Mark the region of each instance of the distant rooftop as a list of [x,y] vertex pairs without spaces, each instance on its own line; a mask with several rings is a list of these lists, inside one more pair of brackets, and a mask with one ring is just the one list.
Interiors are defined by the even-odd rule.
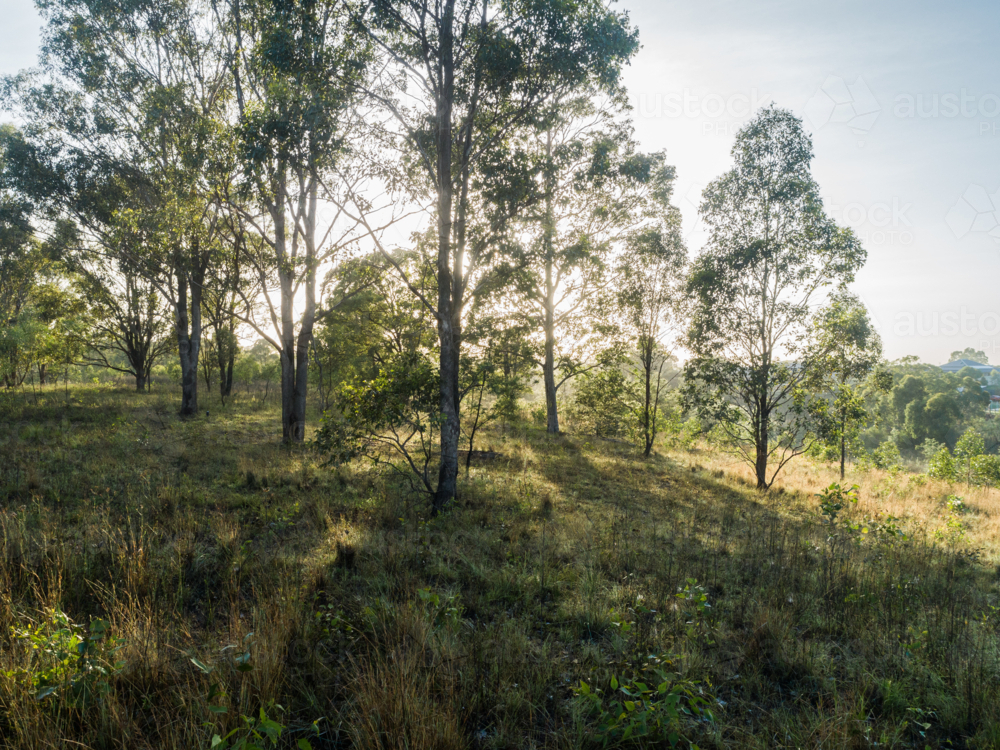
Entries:
[[972,368],[987,375],[997,368],[992,365],[982,363],[967,359],[959,359],[941,366],[942,371],[952,373],[956,373],[967,367]]

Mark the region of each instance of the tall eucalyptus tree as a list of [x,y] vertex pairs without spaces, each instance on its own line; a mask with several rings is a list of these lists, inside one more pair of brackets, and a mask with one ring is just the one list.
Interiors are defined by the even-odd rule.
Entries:
[[43,68],[3,80],[3,104],[19,113],[25,123],[20,179],[55,217],[64,215],[75,219],[91,245],[112,254],[123,249],[109,238],[124,227],[143,236],[141,251],[126,260],[156,286],[171,305],[182,376],[181,415],[197,413],[197,372],[201,341],[201,302],[206,276],[219,250],[209,165],[218,132],[218,118],[227,98],[224,60],[216,53],[220,42],[207,0],[169,0],[153,3],[142,0],[55,0],[40,5],[44,21]]
[[607,289],[617,283],[612,257],[638,229],[662,223],[667,211],[674,170],[664,164],[664,154],[645,155],[637,151],[627,110],[620,93],[601,102],[596,91],[583,91],[570,98],[555,101],[526,134],[526,150],[538,161],[541,196],[538,205],[522,214],[520,241],[518,285],[538,325],[542,341],[541,366],[545,391],[548,433],[559,433],[558,391],[567,381],[601,362],[604,354],[616,354],[620,344],[610,312],[602,307]]
[[685,388],[691,404],[719,425],[727,447],[753,467],[759,489],[768,490],[783,466],[809,448],[816,435],[817,419],[825,407],[820,394],[828,346],[814,335],[813,317],[826,289],[841,290],[862,266],[867,254],[851,230],[839,227],[825,213],[817,184],[811,175],[812,145],[799,120],[789,111],[769,106],[738,132],[732,151],[735,166],[705,189],[700,210],[709,232],[708,244],[695,260],[688,287],[692,298],[692,319],[686,342],[693,355],[685,367]]
[[243,256],[262,295],[262,304],[245,293],[240,317],[277,351],[281,361],[282,433],[285,442],[301,442],[305,435],[309,358],[317,311],[317,285],[321,269],[355,241],[355,224],[336,205],[343,202],[343,192],[357,187],[360,177],[342,178],[349,170],[351,142],[358,140],[362,122],[353,104],[369,57],[368,41],[353,24],[350,6],[340,0],[226,0],[217,5],[218,18],[226,32],[226,61],[235,98],[234,141],[238,174],[234,185],[222,194],[231,216],[233,249]]
[[537,201],[539,191],[528,166],[512,158],[514,130],[528,124],[548,105],[581,89],[613,90],[618,84],[621,70],[638,48],[637,35],[625,14],[613,12],[604,0],[375,0],[364,4],[356,20],[380,54],[382,75],[365,88],[370,101],[388,116],[379,132],[382,147],[404,151],[411,198],[432,203],[436,230],[436,296],[418,295],[436,321],[438,335],[441,425],[439,468],[433,506],[438,510],[456,495],[457,486],[461,388],[459,382],[463,313],[511,220],[526,202]]

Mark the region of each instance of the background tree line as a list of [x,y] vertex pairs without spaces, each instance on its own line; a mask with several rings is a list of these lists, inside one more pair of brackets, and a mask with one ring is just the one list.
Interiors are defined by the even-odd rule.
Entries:
[[55,0],[42,8],[46,23],[41,67],[2,79],[0,102],[20,125],[0,130],[0,372],[8,389],[88,365],[127,374],[142,391],[159,371],[179,387],[179,414],[199,414],[199,380],[225,399],[259,379],[280,396],[284,441],[304,441],[310,391],[322,414],[316,444],[339,460],[365,455],[396,467],[441,508],[456,494],[461,450],[470,462],[483,425],[521,420],[523,399],[539,381],[539,421],[556,434],[566,419],[601,436],[634,440],[647,456],[664,436],[688,443],[701,432],[754,467],[759,488],[768,488],[787,462],[806,452],[834,452],[841,462],[888,441],[911,453],[932,441],[953,447],[964,427],[986,416],[982,384],[974,371],[952,376],[907,362],[885,367],[877,334],[861,302],[846,290],[866,258],[858,238],[828,217],[810,170],[813,147],[798,118],[774,105],[761,111],[736,136],[732,168],[706,188],[699,211],[710,237],[690,259],[671,194],[676,176],[664,153],[643,153],[635,139],[621,72],[638,50],[636,29],[604,0],[493,2],[489,0],[170,0]]

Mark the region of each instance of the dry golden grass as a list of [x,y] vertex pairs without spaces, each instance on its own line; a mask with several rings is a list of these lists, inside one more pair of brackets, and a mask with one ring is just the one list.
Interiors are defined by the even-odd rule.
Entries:
[[[214,734],[248,737],[262,711],[285,726],[277,746],[292,747],[302,738],[317,748],[572,748],[601,745],[596,718],[572,695],[580,680],[607,691],[612,677],[639,678],[653,653],[670,659],[681,679],[696,680],[717,700],[714,722],[683,722],[682,731],[702,748],[996,747],[1000,736],[1000,594],[996,574],[995,493],[875,472],[847,477],[861,486],[861,502],[846,513],[855,519],[887,513],[901,518],[909,538],[857,537],[823,524],[814,493],[837,479],[832,466],[795,461],[771,494],[757,493],[744,467],[706,449],[643,459],[628,445],[575,436],[549,437],[531,425],[485,435],[501,456],[462,475],[460,501],[438,518],[428,518],[426,500],[407,493],[393,476],[362,465],[330,470],[309,449],[279,447],[274,407],[254,402],[211,408],[212,418],[180,422],[165,397],[82,388],[25,402],[7,397],[0,429],[0,652],[0,748],[208,748]],[[108,689],[100,700],[81,706],[63,689],[40,701],[26,681],[48,662],[9,633],[41,619],[55,607],[83,625],[101,617],[120,642],[121,670],[97,682]],[[945,523],[942,499],[962,494],[972,511],[962,516],[965,540],[944,542],[934,534]],[[679,593],[693,578],[712,606],[702,615]]]
[[[951,496],[960,496],[968,510],[965,519],[968,546],[982,551],[984,561],[1000,565],[1000,489],[932,479],[913,468],[896,473],[872,469],[861,470],[848,463],[845,478],[841,483],[838,466],[802,458],[789,464],[781,473],[775,486],[777,490],[792,489],[810,498],[834,483],[859,487],[859,502],[844,513],[849,517],[859,519],[879,513],[904,519],[915,532],[919,529],[932,532],[942,527],[948,514],[944,501]],[[722,471],[728,477],[752,484],[753,472],[748,465],[732,456],[703,449],[687,456],[677,456],[682,461],[699,464],[711,471]]]

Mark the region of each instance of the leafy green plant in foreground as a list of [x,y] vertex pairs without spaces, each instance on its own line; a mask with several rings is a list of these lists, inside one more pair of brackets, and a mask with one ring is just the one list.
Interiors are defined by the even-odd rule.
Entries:
[[822,515],[826,516],[826,522],[832,527],[836,527],[840,512],[846,507],[845,503],[857,504],[859,487],[855,485],[845,490],[838,482],[830,485],[817,495],[820,501],[820,507]]
[[[282,734],[287,727],[268,714],[267,710],[261,705],[258,715],[240,715],[242,725],[223,735],[214,732],[210,746],[214,750],[263,750],[263,745],[277,747]],[[250,632],[244,638],[242,644],[242,652],[233,658],[235,670],[245,674],[253,670],[251,651],[254,633]],[[212,703],[217,699],[223,700],[228,697],[218,682],[212,681],[206,699],[208,711],[214,715],[223,715],[229,713],[226,706]],[[200,672],[211,679],[215,669],[192,656],[191,661]],[[312,745],[305,739],[299,739],[296,743],[297,750],[312,750]],[[271,704],[271,710],[280,712],[284,710],[281,705]],[[221,649],[225,652],[238,647],[234,644]],[[214,729],[215,724],[206,721],[206,726]],[[315,722],[312,728],[319,733]]]
[[715,722],[711,707],[716,698],[699,682],[683,678],[672,670],[675,661],[668,657],[651,657],[643,670],[651,673],[658,682],[651,684],[638,680],[620,682],[614,675],[607,691],[593,688],[583,680],[573,691],[576,700],[593,722],[589,732],[605,747],[617,747],[641,740],[656,743],[666,742],[671,747],[686,746],[697,750],[698,746],[689,739],[686,734],[696,722]]
[[63,695],[71,706],[85,708],[103,699],[111,689],[109,680],[123,669],[124,663],[116,659],[122,639],[111,637],[109,623],[97,618],[90,623],[89,629],[74,622],[61,610],[54,608],[45,610],[42,622],[20,628],[12,626],[11,633],[14,641],[19,642],[30,648],[31,654],[28,666],[5,672],[6,676],[20,682],[41,701]]

